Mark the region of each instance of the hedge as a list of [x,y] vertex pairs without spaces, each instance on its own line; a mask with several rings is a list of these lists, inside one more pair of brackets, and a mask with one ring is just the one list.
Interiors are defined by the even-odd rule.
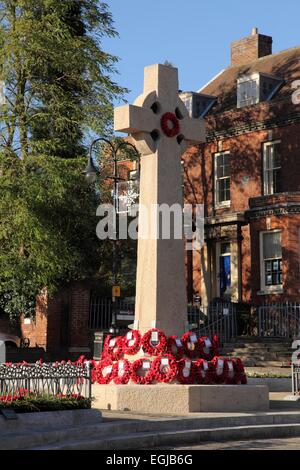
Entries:
[[62,398],[42,395],[38,396],[34,395],[27,395],[19,399],[11,401],[0,401],[0,409],[12,409],[18,413],[38,412],[57,411],[67,410],[86,409],[90,409],[92,400],[88,398],[81,397],[77,398],[71,397],[64,397]]

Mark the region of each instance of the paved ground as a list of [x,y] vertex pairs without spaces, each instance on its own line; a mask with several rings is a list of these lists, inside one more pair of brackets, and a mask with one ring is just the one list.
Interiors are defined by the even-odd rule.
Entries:
[[167,449],[180,450],[300,450],[300,438],[289,438],[285,439],[256,440],[243,441],[225,442],[204,443],[200,445],[187,447],[171,447]]
[[282,377],[291,377],[291,368],[289,367],[245,367],[246,372],[251,375],[251,374],[255,373],[264,374],[271,374]]

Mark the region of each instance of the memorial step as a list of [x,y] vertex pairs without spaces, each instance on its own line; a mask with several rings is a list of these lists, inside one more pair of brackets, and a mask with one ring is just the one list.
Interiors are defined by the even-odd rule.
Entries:
[[246,366],[277,367],[288,367],[290,364],[293,352],[291,347],[292,343],[284,338],[273,338],[243,337],[239,337],[231,341],[224,343],[223,348],[220,349],[220,355],[227,357],[240,357],[245,365]]
[[235,349],[241,350],[245,350],[250,351],[260,349],[258,350],[277,351],[288,351],[292,350],[291,345],[283,344],[261,344],[257,343],[249,344],[251,343],[237,344],[233,344],[227,343],[223,345],[222,349],[226,349],[231,350]]
[[240,343],[259,343],[257,344],[266,343],[266,344],[273,343],[290,343],[293,341],[288,338],[276,337],[272,337],[264,336],[266,337],[250,336],[238,336],[228,341],[228,343],[235,343],[233,344]]
[[[251,429],[254,434],[264,428],[271,429],[273,425],[278,428],[297,427],[299,434],[292,435],[300,435],[300,411],[287,412],[276,412],[240,414],[225,414],[214,417],[202,415],[188,416],[177,416],[173,417],[140,415],[103,411],[104,421],[99,423],[81,426],[65,426],[65,428],[52,429],[48,431],[44,428],[39,431],[15,432],[9,432],[1,434],[0,449],[58,449],[106,449],[141,448],[161,445],[165,443],[182,443],[184,438],[191,438],[191,442],[214,439],[218,436],[234,436],[238,429]],[[242,431],[246,438],[246,431]]]
[[99,450],[103,449],[107,450],[148,449],[152,449],[184,444],[188,445],[197,444],[201,442],[238,440],[245,439],[269,439],[300,436],[300,424],[295,424],[286,424],[256,425],[246,426],[226,427],[210,429],[190,429],[175,431],[165,431],[149,432],[121,435],[108,436],[103,439],[93,436],[93,439],[82,439],[65,443],[61,442],[55,445],[33,448],[30,450]]

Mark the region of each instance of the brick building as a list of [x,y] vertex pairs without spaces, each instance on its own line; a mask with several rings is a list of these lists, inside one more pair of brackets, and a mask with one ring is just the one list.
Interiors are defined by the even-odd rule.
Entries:
[[[207,305],[216,298],[256,305],[271,301],[299,300],[300,290],[300,93],[296,81],[300,79],[300,46],[272,55],[272,37],[261,35],[255,28],[250,36],[233,43],[231,49],[231,65],[221,72],[197,93],[187,92],[181,93],[181,97],[192,117],[205,117],[207,125],[207,143],[190,148],[183,157],[185,198],[188,203],[205,205],[205,243],[201,251],[187,252],[187,286],[189,302],[193,302],[196,296],[201,298],[202,305]],[[17,333],[31,339],[31,346],[41,347],[50,353],[50,358],[75,357],[82,353],[88,355],[92,349],[93,331],[90,322],[90,305],[92,286],[88,283],[77,283],[60,290],[53,300],[44,295],[38,299],[36,320],[23,320]]]
[[190,302],[197,293],[200,297],[203,305],[208,305],[215,297],[257,305],[271,301],[299,300],[300,288],[300,82],[296,83],[300,78],[300,46],[272,55],[272,37],[259,34],[255,28],[251,36],[233,43],[231,47],[231,65],[220,73],[197,93],[181,93],[182,98],[191,115],[205,118],[207,123],[207,142],[198,148],[191,148],[184,157],[185,195],[187,203],[204,204],[205,216],[205,244],[201,252],[196,252],[188,258],[188,294]]

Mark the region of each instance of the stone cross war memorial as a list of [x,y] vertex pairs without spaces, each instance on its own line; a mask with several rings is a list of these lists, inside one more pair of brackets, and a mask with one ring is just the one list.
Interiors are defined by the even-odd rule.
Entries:
[[[134,329],[139,331],[142,336],[149,332],[149,341],[154,347],[159,341],[159,332],[178,338],[177,347],[181,346],[180,339],[187,330],[187,310],[185,268],[185,244],[184,237],[175,237],[171,230],[169,239],[160,236],[160,232],[157,228],[157,217],[152,225],[147,218],[153,207],[164,205],[170,207],[179,205],[183,217],[182,171],[181,156],[190,144],[196,145],[205,141],[205,123],[203,119],[190,118],[178,92],[178,70],[171,66],[156,64],[145,68],[143,94],[137,98],[133,105],[126,105],[115,109],[114,131],[128,133],[141,155],[138,248],[135,318]],[[158,383],[142,386],[135,383],[131,380],[124,385],[107,384],[95,385],[93,390],[102,409],[128,410],[143,412],[172,413],[185,413],[205,411],[236,411],[267,410],[269,405],[267,386],[231,385],[210,385],[181,383],[175,380],[171,383]],[[149,367],[154,356],[159,356],[140,348],[133,357],[124,355],[124,359],[132,362],[146,354],[145,368]],[[172,362],[165,350],[158,365],[158,374]],[[196,335],[191,333],[188,343],[193,350],[194,345],[193,339]],[[215,367],[224,367],[224,361],[220,360]],[[187,369],[193,367],[191,362],[183,368]],[[142,232],[147,225],[147,236]],[[112,349],[116,346],[112,338]]]
[[[128,105],[115,109],[115,130],[129,133],[141,155],[140,192],[140,202],[139,227],[142,232],[144,225],[150,225],[142,218],[150,216],[152,208],[165,204],[169,207],[176,205],[182,209],[183,204],[181,156],[188,143],[199,143],[205,141],[205,120],[190,118],[185,107],[178,94],[178,70],[172,67],[157,64],[145,68],[144,91],[137,99],[133,105]],[[159,232],[155,233],[157,228],[154,223],[149,227],[148,236],[138,238],[138,249],[135,326],[143,333],[154,327],[161,329],[168,335],[182,334],[186,327],[186,287],[184,261],[184,239],[174,239],[174,231],[170,231],[170,239],[162,239]]]

